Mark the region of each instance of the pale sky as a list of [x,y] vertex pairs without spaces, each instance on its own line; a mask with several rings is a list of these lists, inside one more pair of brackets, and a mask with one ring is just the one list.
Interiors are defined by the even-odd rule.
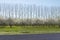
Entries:
[[19,3],[24,4],[33,4],[46,6],[60,6],[60,0],[0,0],[0,3],[5,3],[14,4],[16,3],[21,4]]
[[[49,7],[52,6],[56,6],[60,7],[60,0],[0,0],[0,5],[2,3],[6,4],[4,3],[11,4],[26,4],[31,5],[35,4],[36,5],[49,6]],[[45,13],[44,15],[46,15]]]

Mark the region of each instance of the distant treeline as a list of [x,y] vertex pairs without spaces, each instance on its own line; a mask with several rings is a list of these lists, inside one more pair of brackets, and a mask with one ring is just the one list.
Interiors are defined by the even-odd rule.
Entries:
[[45,20],[37,19],[11,19],[13,18],[4,19],[0,18],[0,26],[23,26],[28,25],[26,26],[30,25],[28,26],[33,26],[37,25],[35,26],[46,25],[60,25],[60,19],[45,19],[47,20],[43,19]]

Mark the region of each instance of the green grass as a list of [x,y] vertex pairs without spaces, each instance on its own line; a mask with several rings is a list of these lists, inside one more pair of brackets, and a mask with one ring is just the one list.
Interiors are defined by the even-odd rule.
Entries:
[[60,29],[57,25],[56,27],[52,26],[14,26],[11,28],[8,26],[1,28],[0,26],[0,34],[9,34],[7,35],[12,34],[38,34],[51,33],[60,33]]

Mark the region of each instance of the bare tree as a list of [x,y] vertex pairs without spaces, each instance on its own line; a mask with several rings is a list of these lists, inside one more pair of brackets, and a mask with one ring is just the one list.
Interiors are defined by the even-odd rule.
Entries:
[[9,26],[10,26],[11,29],[12,27],[15,23],[15,21],[11,18],[10,18],[5,21],[7,21]]

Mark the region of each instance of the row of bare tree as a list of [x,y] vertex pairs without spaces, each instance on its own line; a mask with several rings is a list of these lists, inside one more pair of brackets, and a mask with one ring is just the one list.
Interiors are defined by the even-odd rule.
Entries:
[[60,27],[60,19],[41,19],[43,20],[39,19],[14,19],[10,18],[6,19],[0,18],[0,26],[10,26],[10,28],[13,26],[26,26],[24,25],[29,26],[34,26],[47,25],[59,25]]

